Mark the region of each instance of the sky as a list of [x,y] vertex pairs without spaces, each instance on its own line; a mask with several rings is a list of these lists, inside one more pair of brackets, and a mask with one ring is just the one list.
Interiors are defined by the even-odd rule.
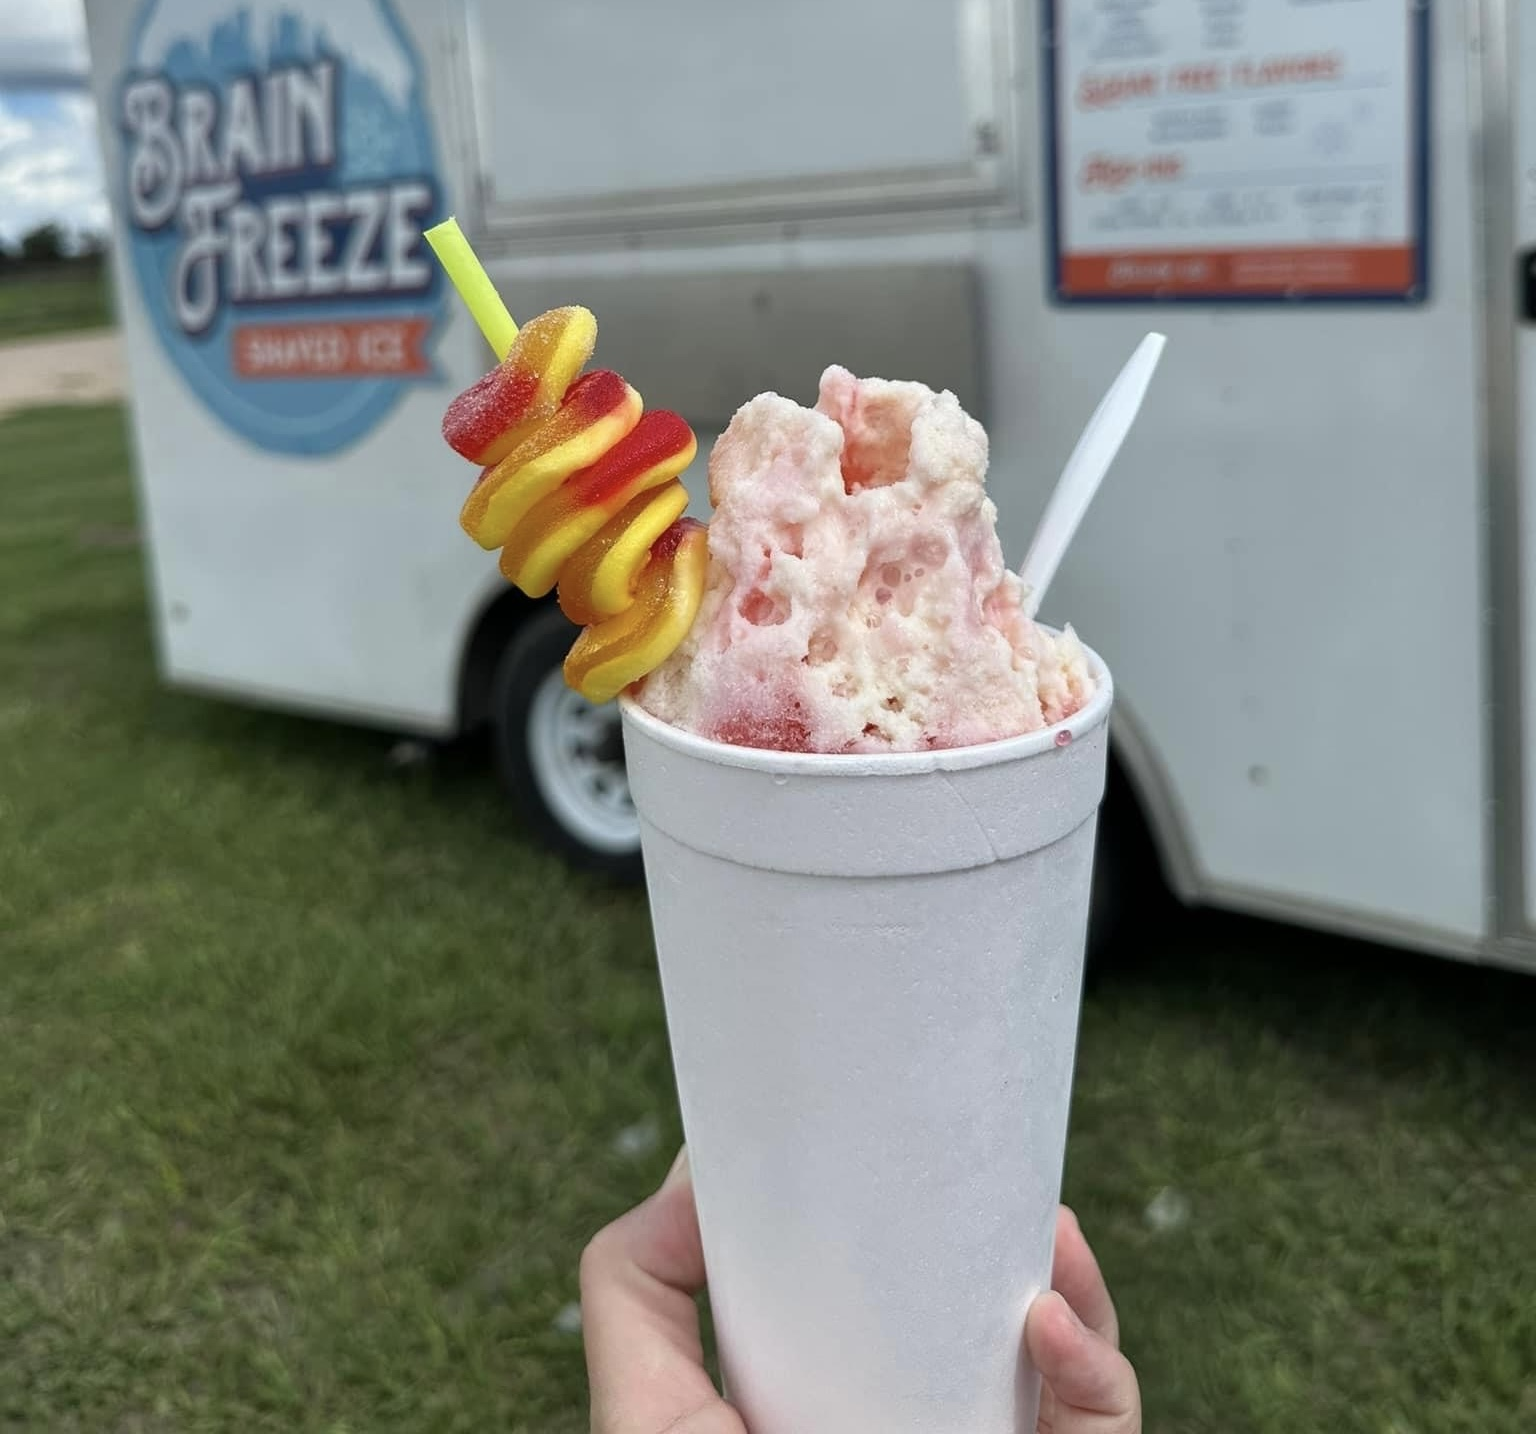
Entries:
[[94,104],[78,82],[88,66],[82,0],[0,0],[0,238],[12,244],[26,231],[45,221],[59,222],[72,231],[106,229],[108,219],[97,136]]

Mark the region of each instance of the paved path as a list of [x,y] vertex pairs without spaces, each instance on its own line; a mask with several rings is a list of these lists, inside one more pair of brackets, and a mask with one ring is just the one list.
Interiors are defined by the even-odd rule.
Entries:
[[120,337],[116,331],[107,329],[0,344],[0,416],[22,407],[46,404],[108,402],[124,397],[126,378]]

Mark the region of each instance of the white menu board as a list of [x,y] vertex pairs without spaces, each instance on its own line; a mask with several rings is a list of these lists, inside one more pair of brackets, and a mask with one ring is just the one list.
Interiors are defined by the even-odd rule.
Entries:
[[1422,299],[1426,272],[1427,150],[1425,82],[1428,0],[1045,0],[1046,71],[1050,88],[1053,279],[1058,300]]

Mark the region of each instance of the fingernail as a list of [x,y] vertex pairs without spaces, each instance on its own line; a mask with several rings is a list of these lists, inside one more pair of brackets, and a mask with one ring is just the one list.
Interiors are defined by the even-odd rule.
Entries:
[[1050,1289],[1042,1292],[1035,1303],[1043,1305],[1052,1302],[1059,1305],[1069,1323],[1079,1331],[1087,1329],[1067,1299],[1058,1290]]

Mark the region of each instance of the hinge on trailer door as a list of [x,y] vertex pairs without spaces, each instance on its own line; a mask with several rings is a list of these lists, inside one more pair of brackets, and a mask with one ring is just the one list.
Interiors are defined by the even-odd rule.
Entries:
[[1536,248],[1524,250],[1519,259],[1519,273],[1517,277],[1517,291],[1520,296],[1520,319],[1527,323],[1536,323]]

